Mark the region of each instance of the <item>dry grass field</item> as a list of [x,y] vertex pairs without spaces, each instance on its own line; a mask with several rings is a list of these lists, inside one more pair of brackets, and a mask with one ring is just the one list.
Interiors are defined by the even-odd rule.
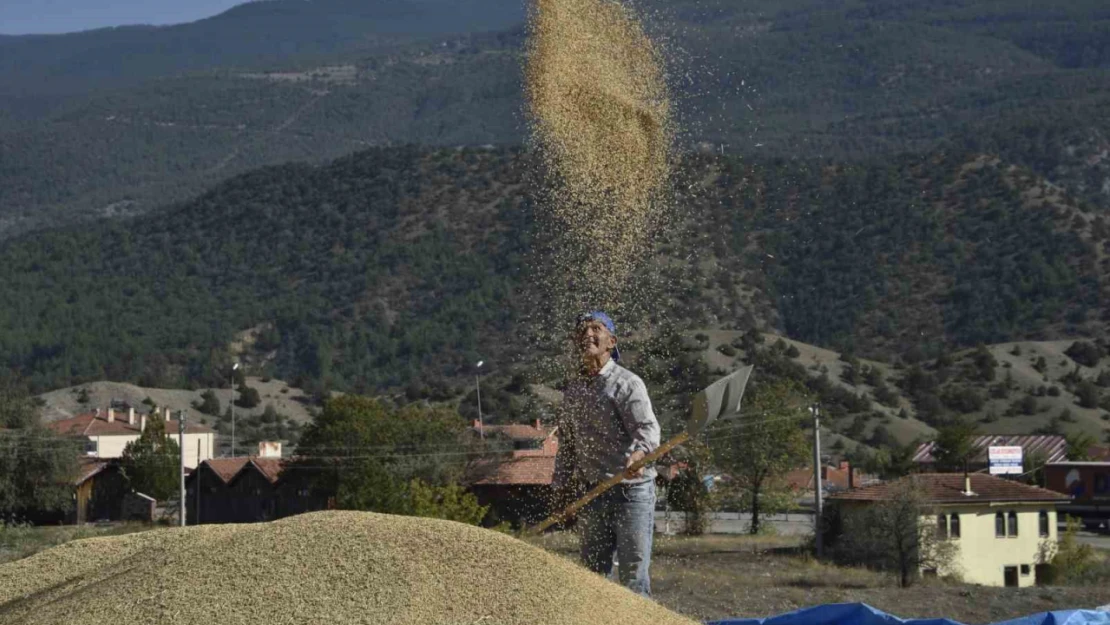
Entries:
[[[862,569],[838,567],[822,563],[800,552],[797,538],[730,536],[721,535],[700,537],[657,537],[652,566],[653,593],[657,602],[697,620],[768,616],[814,605],[847,602],[862,602],[904,618],[946,617],[970,624],[987,623],[1049,610],[1076,608],[1092,608],[1110,603],[1110,588],[1096,587],[992,588],[935,581],[905,589],[898,588],[891,576]],[[551,535],[537,542],[570,558],[576,557],[574,537],[567,535]]]

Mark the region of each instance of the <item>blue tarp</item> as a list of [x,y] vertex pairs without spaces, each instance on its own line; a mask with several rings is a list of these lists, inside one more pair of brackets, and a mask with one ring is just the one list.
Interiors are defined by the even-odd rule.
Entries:
[[[888,614],[862,603],[848,603],[822,605],[762,619],[751,618],[719,620],[706,625],[963,625],[956,621],[942,618],[928,619],[904,619]],[[1062,611],[1045,612],[997,623],[991,625],[1110,625],[1110,612],[1090,610],[1060,610]]]

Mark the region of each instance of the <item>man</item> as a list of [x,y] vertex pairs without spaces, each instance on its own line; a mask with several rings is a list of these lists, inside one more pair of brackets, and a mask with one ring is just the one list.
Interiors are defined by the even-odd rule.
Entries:
[[642,379],[619,365],[615,324],[606,313],[597,311],[579,316],[574,335],[575,346],[581,359],[581,369],[570,381],[565,391],[559,427],[560,444],[556,462],[555,488],[558,492],[582,494],[606,479],[623,472],[626,480],[589,504],[578,515],[581,556],[584,566],[607,577],[611,572],[615,553],[620,582],[635,592],[650,597],[649,571],[654,523],[656,469],[650,467],[631,471],[630,466],[660,446],[660,428]]

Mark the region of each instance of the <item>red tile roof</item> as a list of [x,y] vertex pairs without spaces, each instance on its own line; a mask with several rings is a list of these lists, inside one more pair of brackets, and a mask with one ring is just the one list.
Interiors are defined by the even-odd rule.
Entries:
[[[1035,452],[1044,453],[1047,462],[1056,462],[1066,459],[1067,443],[1063,436],[1051,435],[985,435],[974,438],[974,444],[980,451],[969,460],[973,463],[986,465],[988,461],[988,448],[992,446],[1019,446],[1023,448],[1025,456]],[[915,454],[913,460],[918,463],[931,463],[936,462],[931,453],[935,446],[935,442],[929,442],[920,445]]]
[[206,466],[226,484],[251,460],[247,457],[237,457],[235,458],[218,458],[205,460],[201,466]]
[[78,474],[74,484],[80,485],[105,469],[109,466],[109,462],[93,458],[84,457],[79,460],[79,465]]
[[475,421],[472,428],[476,433],[480,433],[484,431],[487,436],[499,436],[514,440],[540,440],[545,439],[552,434],[555,428],[547,428],[537,422],[533,424],[519,424],[487,425],[481,426]]
[[[49,423],[48,427],[57,433],[65,435],[82,436],[137,436],[141,434],[141,419],[137,416],[135,424],[128,424],[126,413],[121,420],[118,414],[113,422],[109,422],[106,414],[99,414],[89,413]],[[209,427],[199,423],[186,421],[186,434],[210,433],[214,431]],[[177,420],[173,419],[166,422],[166,430],[168,434],[176,434],[179,428]]]
[[251,463],[269,482],[276,483],[284,467],[284,463],[282,459],[278,458],[252,458]]
[[284,467],[284,459],[276,458],[242,457],[234,458],[218,458],[205,460],[202,464],[208,467],[211,472],[217,475],[224,484],[229,484],[249,466],[253,466],[265,479],[272,483],[277,482]]
[[521,456],[499,461],[495,460],[486,460],[475,463],[470,472],[471,476],[478,478],[471,485],[478,486],[539,485],[550,485],[553,480],[555,465],[555,456]]
[[1062,502],[1070,500],[1069,496],[1057,492],[986,474],[978,473],[970,474],[972,495],[964,495],[965,479],[964,473],[922,473],[908,476],[892,481],[847,491],[830,496],[832,500],[881,501],[892,499],[901,487],[909,480],[916,492],[920,493],[926,503],[1033,502]]

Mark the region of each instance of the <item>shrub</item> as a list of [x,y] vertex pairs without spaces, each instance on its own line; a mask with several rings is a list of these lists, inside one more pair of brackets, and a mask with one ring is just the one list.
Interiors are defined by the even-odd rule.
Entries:
[[731,357],[735,357],[738,352],[734,347],[728,344],[722,344],[717,346],[717,351],[726,356]]
[[257,406],[261,403],[261,397],[257,389],[242,384],[239,389],[239,395],[235,402],[236,405],[243,408],[253,408]]
[[418,479],[412,479],[409,484],[409,502],[411,515],[415,516],[442,519],[477,525],[482,521],[488,511],[488,506],[481,506],[476,497],[457,484],[450,484],[443,486],[430,485]]
[[1102,352],[1100,348],[1092,343],[1084,341],[1075,341],[1064,353],[1076,362],[1087,367],[1096,367],[1102,356]]
[[1083,380],[1077,387],[1075,392],[1077,397],[1078,403],[1081,407],[1088,408],[1095,408],[1099,407],[1100,399],[1100,393],[1098,387],[1093,383],[1088,380]]
[[201,402],[193,402],[193,407],[204,414],[215,416],[219,416],[222,410],[220,402],[214,391],[210,389],[201,394]]
[[1037,582],[1047,584],[1072,584],[1087,581],[1090,573],[1098,563],[1093,546],[1079,542],[1077,538],[1080,527],[1080,520],[1069,516],[1066,521],[1066,530],[1056,543],[1047,538],[1040,544],[1037,560],[1039,564],[1044,564]]

